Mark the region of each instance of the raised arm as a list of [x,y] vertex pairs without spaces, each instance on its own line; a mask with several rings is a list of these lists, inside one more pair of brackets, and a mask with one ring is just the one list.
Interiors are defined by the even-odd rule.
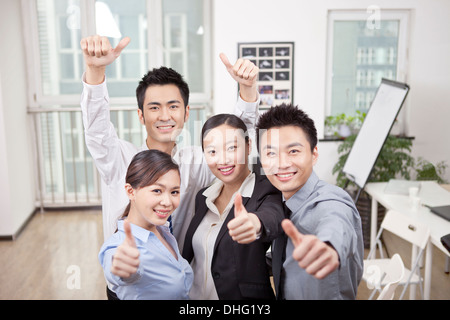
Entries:
[[246,125],[249,132],[252,136],[259,114],[259,95],[257,89],[257,83],[259,71],[259,68],[253,64],[250,60],[244,59],[238,59],[234,65],[231,64],[225,54],[221,53],[220,57],[226,69],[230,75],[239,85],[239,92],[240,94],[236,104],[234,114],[242,119]]
[[124,157],[120,155],[123,150],[132,148],[132,144],[124,141],[120,141],[110,120],[109,99],[105,78],[105,72],[106,66],[112,63],[119,57],[121,52],[130,41],[129,37],[121,40],[116,48],[112,48],[110,43],[107,37],[93,36],[82,39],[80,43],[84,58],[85,64],[85,71],[83,85],[83,90],[80,103],[82,112],[83,123],[85,131],[85,140],[89,151],[104,182],[108,184],[113,180],[117,178],[122,178],[122,171],[127,169],[120,161]]

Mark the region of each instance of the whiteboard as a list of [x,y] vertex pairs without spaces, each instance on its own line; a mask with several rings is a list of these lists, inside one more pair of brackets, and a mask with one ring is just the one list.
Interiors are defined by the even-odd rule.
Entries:
[[409,87],[407,84],[385,79],[383,78],[374,98],[359,132],[357,136],[343,168],[343,172],[349,180],[353,182],[361,189],[365,186],[375,163],[392,127],[397,116],[409,91]]

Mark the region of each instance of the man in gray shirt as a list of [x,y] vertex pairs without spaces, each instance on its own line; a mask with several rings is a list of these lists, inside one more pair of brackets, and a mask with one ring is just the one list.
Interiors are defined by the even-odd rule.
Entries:
[[257,144],[263,169],[271,183],[282,192],[285,203],[286,220],[281,223],[286,234],[275,240],[272,247],[272,262],[275,286],[278,299],[355,299],[358,287],[363,271],[364,251],[360,216],[351,198],[345,191],[338,187],[319,180],[313,169],[318,157],[317,134],[313,121],[304,112],[293,106],[283,104],[272,108],[260,117],[257,126]]

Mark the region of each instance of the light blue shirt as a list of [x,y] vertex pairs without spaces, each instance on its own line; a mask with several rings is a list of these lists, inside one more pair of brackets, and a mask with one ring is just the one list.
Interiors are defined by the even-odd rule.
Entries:
[[311,176],[302,188],[286,201],[286,205],[292,212],[290,218],[297,228],[303,234],[312,234],[318,237],[321,241],[330,243],[338,253],[340,266],[325,278],[321,280],[315,278],[299,267],[298,262],[293,259],[292,254],[294,246],[289,238],[286,249],[286,259],[283,264],[282,279],[284,298],[289,299],[307,299],[311,300],[336,299],[355,299],[358,287],[363,271],[364,248],[360,216],[352,200],[345,190],[320,180],[313,171]]
[[111,290],[115,292],[120,300],[180,300],[189,299],[188,294],[191,288],[193,280],[193,273],[189,264],[180,254],[177,243],[174,237],[170,232],[167,226],[157,226],[158,230],[175,251],[178,258],[178,261],[157,237],[154,233],[138,226],[131,224],[132,233],[135,238],[137,247],[140,252],[139,260],[140,264],[137,272],[129,278],[123,279],[111,273],[111,268],[112,258],[116,251],[117,247],[124,243],[125,236],[122,219],[118,223],[118,231],[106,240],[99,252],[99,259],[104,271],[106,278],[111,285]]

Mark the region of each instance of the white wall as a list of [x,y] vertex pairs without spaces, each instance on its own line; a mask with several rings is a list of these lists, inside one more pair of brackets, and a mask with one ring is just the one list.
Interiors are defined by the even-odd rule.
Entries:
[[20,1],[14,0],[1,0],[0,5],[0,32],[2,36],[2,44],[0,48],[0,236],[7,236],[14,235],[33,212],[35,208],[35,195],[34,191],[35,181],[33,169],[32,142],[29,118],[27,114],[27,98],[25,58],[23,40]]
[[[433,162],[445,160],[450,165],[450,82],[450,1],[444,0],[379,0],[374,3],[372,0],[354,0],[340,1],[326,0],[316,1],[294,0],[231,0],[225,1],[215,0],[213,7],[214,38],[213,57],[215,71],[214,80],[214,98],[215,112],[232,112],[236,97],[236,84],[229,78],[218,57],[220,52],[225,52],[233,62],[237,59],[237,42],[295,41],[294,102],[306,111],[315,120],[320,138],[323,134],[326,82],[327,13],[329,9],[365,9],[369,6],[375,4],[381,8],[381,16],[384,9],[411,9],[408,75],[406,81],[410,86],[411,90],[404,106],[406,108],[407,134],[415,137],[413,144],[413,157],[422,156]],[[323,180],[334,182],[331,170],[337,160],[336,143],[321,142],[319,146],[319,160],[315,169]],[[446,173],[445,178],[450,181],[450,167]]]
[[[320,135],[322,137],[325,103],[327,23],[327,13],[329,9],[364,9],[375,3],[370,0],[354,0],[340,1],[326,0],[316,1],[294,0],[213,0],[213,44],[215,112],[233,112],[236,96],[236,85],[226,72],[218,57],[220,52],[225,52],[232,61],[237,58],[237,42],[276,41],[295,41],[295,47],[295,103],[301,107],[315,120]],[[382,8],[411,9],[408,77],[406,82],[412,87],[407,100],[408,135],[415,136],[413,156],[422,156],[433,162],[446,160],[450,163],[450,0],[378,0],[375,4]],[[20,2],[16,0],[1,0],[0,5],[0,32],[3,36],[0,52],[0,235],[14,235],[34,210],[35,202],[35,174],[33,167],[32,139],[26,101],[27,94],[25,61],[21,19]],[[337,143],[321,142],[319,146],[319,160],[315,170],[325,180],[334,182],[331,170],[337,158]],[[450,168],[445,178],[450,181]]]

